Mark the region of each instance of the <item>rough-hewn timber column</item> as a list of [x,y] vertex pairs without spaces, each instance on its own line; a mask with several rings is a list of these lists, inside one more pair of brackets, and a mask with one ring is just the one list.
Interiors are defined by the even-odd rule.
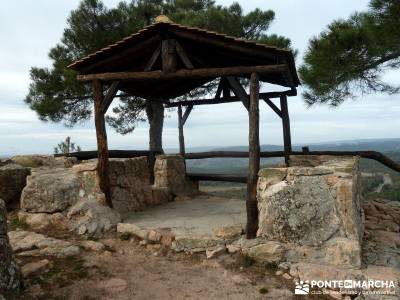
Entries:
[[280,100],[282,117],[283,137],[284,142],[285,162],[288,167],[289,165],[289,154],[292,150],[291,138],[290,125],[290,120],[289,116],[287,100],[287,96],[285,95],[281,95]]
[[108,152],[107,137],[105,123],[105,118],[104,113],[102,109],[102,105],[104,98],[103,94],[102,83],[98,80],[94,80],[93,85],[95,116],[95,122],[97,141],[98,153],[98,157],[97,172],[99,183],[100,188],[105,195],[107,205],[112,208],[113,207],[111,199],[110,186],[108,170],[108,160],[109,162]]
[[260,153],[259,130],[259,77],[257,73],[253,73],[251,76],[250,85],[249,117],[249,162],[247,186],[247,199],[246,204],[247,212],[247,216],[246,239],[255,238],[257,233],[258,225],[257,189],[258,172],[260,167]]
[[176,41],[173,39],[166,39],[162,41],[162,47],[161,51],[162,61],[163,71],[166,73],[172,73],[176,71],[177,66],[176,45]]
[[179,135],[179,139],[180,153],[183,157],[185,154],[185,148],[184,133],[183,128],[184,126],[183,121],[182,106],[178,106],[178,121]]

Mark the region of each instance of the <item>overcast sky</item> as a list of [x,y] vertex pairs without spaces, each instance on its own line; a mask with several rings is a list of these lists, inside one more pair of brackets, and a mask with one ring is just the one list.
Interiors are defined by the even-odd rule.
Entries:
[[[41,122],[34,113],[23,102],[29,83],[29,70],[31,66],[45,67],[51,65],[46,53],[60,40],[69,12],[78,6],[79,0],[15,0],[2,3],[0,17],[0,155],[22,153],[51,153],[54,146],[68,135],[86,150],[92,149],[96,147],[94,126],[92,120],[73,128],[65,128],[59,124]],[[292,138],[293,142],[303,144],[339,140],[375,138],[396,138],[400,136],[394,128],[400,128],[400,96],[373,95],[348,102],[335,109],[324,106],[318,106],[307,109],[300,95],[289,99],[289,108],[291,116]],[[368,0],[349,1],[345,0],[246,0],[238,0],[246,11],[258,8],[275,10],[276,18],[269,32],[288,36],[299,51],[297,66],[301,64],[302,57],[309,39],[319,33],[334,19],[345,18],[355,11],[366,10]],[[248,121],[246,111],[240,103],[209,106],[202,106],[194,109],[185,127],[185,138],[187,147],[247,145]],[[148,126],[144,122],[132,134],[125,136],[118,135],[108,127],[109,149],[146,149],[148,144]],[[268,108],[265,103],[261,103],[260,132],[262,144],[282,144],[281,121]],[[176,112],[172,110],[166,120],[164,134],[164,148],[174,148],[178,147],[178,137]],[[399,74],[394,72],[387,76],[390,81],[400,85]],[[118,0],[103,0],[109,7],[114,6]],[[233,2],[229,0],[219,0],[218,3],[227,5]]]

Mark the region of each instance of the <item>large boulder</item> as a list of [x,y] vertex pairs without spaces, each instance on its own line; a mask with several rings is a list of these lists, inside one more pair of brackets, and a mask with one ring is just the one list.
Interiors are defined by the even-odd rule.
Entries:
[[14,259],[13,251],[10,245],[9,240],[7,233],[7,219],[5,202],[0,199],[0,297],[3,293],[5,295],[9,293],[16,292],[20,290],[22,283],[20,270]]
[[27,212],[36,213],[54,213],[63,211],[78,201],[80,188],[81,184],[77,174],[71,171],[71,169],[39,169],[33,171],[31,176],[28,177],[27,184],[22,193],[21,200],[21,209]]
[[352,157],[343,157],[339,158],[323,156],[325,157],[300,158],[302,159],[293,158],[289,161],[297,166],[286,168],[269,168],[259,171],[258,190],[259,224],[258,236],[270,240],[286,243],[288,250],[288,260],[296,261],[324,262],[336,265],[361,267],[361,241],[363,234],[363,212],[361,207],[360,188],[359,159]]
[[26,184],[26,179],[30,172],[29,168],[23,167],[14,163],[10,163],[0,167],[0,198],[4,200],[7,205],[18,203],[20,199],[21,193]]

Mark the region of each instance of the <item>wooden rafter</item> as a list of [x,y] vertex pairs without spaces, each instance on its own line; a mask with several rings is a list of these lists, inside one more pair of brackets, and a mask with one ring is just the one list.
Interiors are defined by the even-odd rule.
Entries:
[[182,124],[185,125],[188,118],[193,108],[193,105],[191,105],[187,106],[187,107],[184,114],[183,115],[182,120]]
[[120,83],[119,81],[114,81],[111,85],[106,94],[101,104],[101,108],[104,115],[106,113],[108,109],[116,95],[119,89]]
[[177,40],[176,43],[176,49],[177,53],[187,69],[194,69],[194,67],[186,52]]
[[154,52],[152,56],[148,62],[144,70],[145,72],[150,71],[152,70],[154,65],[160,56],[161,52],[161,44]]
[[220,99],[221,97],[222,94],[223,96],[224,97],[229,97],[230,95],[230,89],[229,84],[226,78],[225,77],[221,77],[218,86],[215,97],[215,99]]
[[264,98],[263,100],[268,104],[266,105],[269,105],[272,110],[281,118],[282,118],[282,113],[280,109],[268,98]]
[[230,85],[232,90],[236,96],[237,97],[240,99],[247,110],[249,109],[249,98],[245,90],[237,78],[230,76],[228,76],[227,79]]
[[125,57],[130,56],[134,56],[135,54],[140,52],[147,48],[158,41],[160,41],[160,36],[157,35],[152,37],[145,41],[140,44],[134,46],[120,52],[104,59],[90,65],[81,69],[80,70],[81,73],[87,73],[94,69],[101,67],[119,60]]
[[253,47],[247,47],[247,45],[240,45],[229,42],[231,41],[226,41],[219,39],[212,39],[207,37],[201,36],[195,33],[186,32],[186,31],[172,29],[171,31],[175,36],[190,40],[219,48],[223,48],[224,51],[228,51],[228,50],[236,52],[243,55],[249,55],[253,57],[260,57],[270,59],[276,59],[276,54],[272,53],[269,51],[265,51],[265,49],[261,49]]

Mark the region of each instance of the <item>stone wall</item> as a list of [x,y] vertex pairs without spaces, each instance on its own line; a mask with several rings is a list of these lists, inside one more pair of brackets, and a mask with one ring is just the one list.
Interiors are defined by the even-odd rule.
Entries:
[[13,251],[10,245],[8,236],[7,235],[7,219],[5,202],[0,199],[0,298],[2,298],[2,294],[5,296],[10,293],[19,291],[22,285],[22,280],[20,270],[14,259]]
[[198,193],[198,187],[197,183],[189,180],[186,176],[186,170],[185,161],[182,156],[178,155],[159,155],[156,159],[154,170],[155,175],[155,179],[154,186],[168,189],[169,193],[174,196],[189,196]]
[[52,166],[33,168],[32,173],[27,179],[27,184],[22,193],[21,200],[21,206],[22,212],[18,215],[26,221],[41,227],[39,223],[66,226],[82,235],[97,236],[115,226],[121,219],[121,214],[144,209],[156,205],[171,201],[176,197],[190,195],[196,192],[196,186],[186,179],[184,159],[179,156],[163,156],[157,157],[155,171],[155,184],[151,186],[147,157],[142,157],[127,159],[110,159],[109,166],[109,172],[112,200],[114,209],[109,209],[105,204],[105,196],[100,190],[96,173],[97,161],[92,160],[76,164],[72,164],[67,167],[58,167]]
[[322,156],[318,157],[291,157],[291,168],[270,168],[259,170],[258,190],[259,224],[258,236],[265,239],[282,243],[286,251],[286,260],[290,262],[299,262],[303,261],[329,264],[352,267],[361,267],[361,242],[363,234],[363,212],[361,207],[359,159],[355,157],[335,157]]
[[0,198],[4,200],[8,207],[13,206],[17,206],[21,195],[21,193],[26,184],[26,178],[30,173],[30,169],[13,163],[8,163],[0,167]]

